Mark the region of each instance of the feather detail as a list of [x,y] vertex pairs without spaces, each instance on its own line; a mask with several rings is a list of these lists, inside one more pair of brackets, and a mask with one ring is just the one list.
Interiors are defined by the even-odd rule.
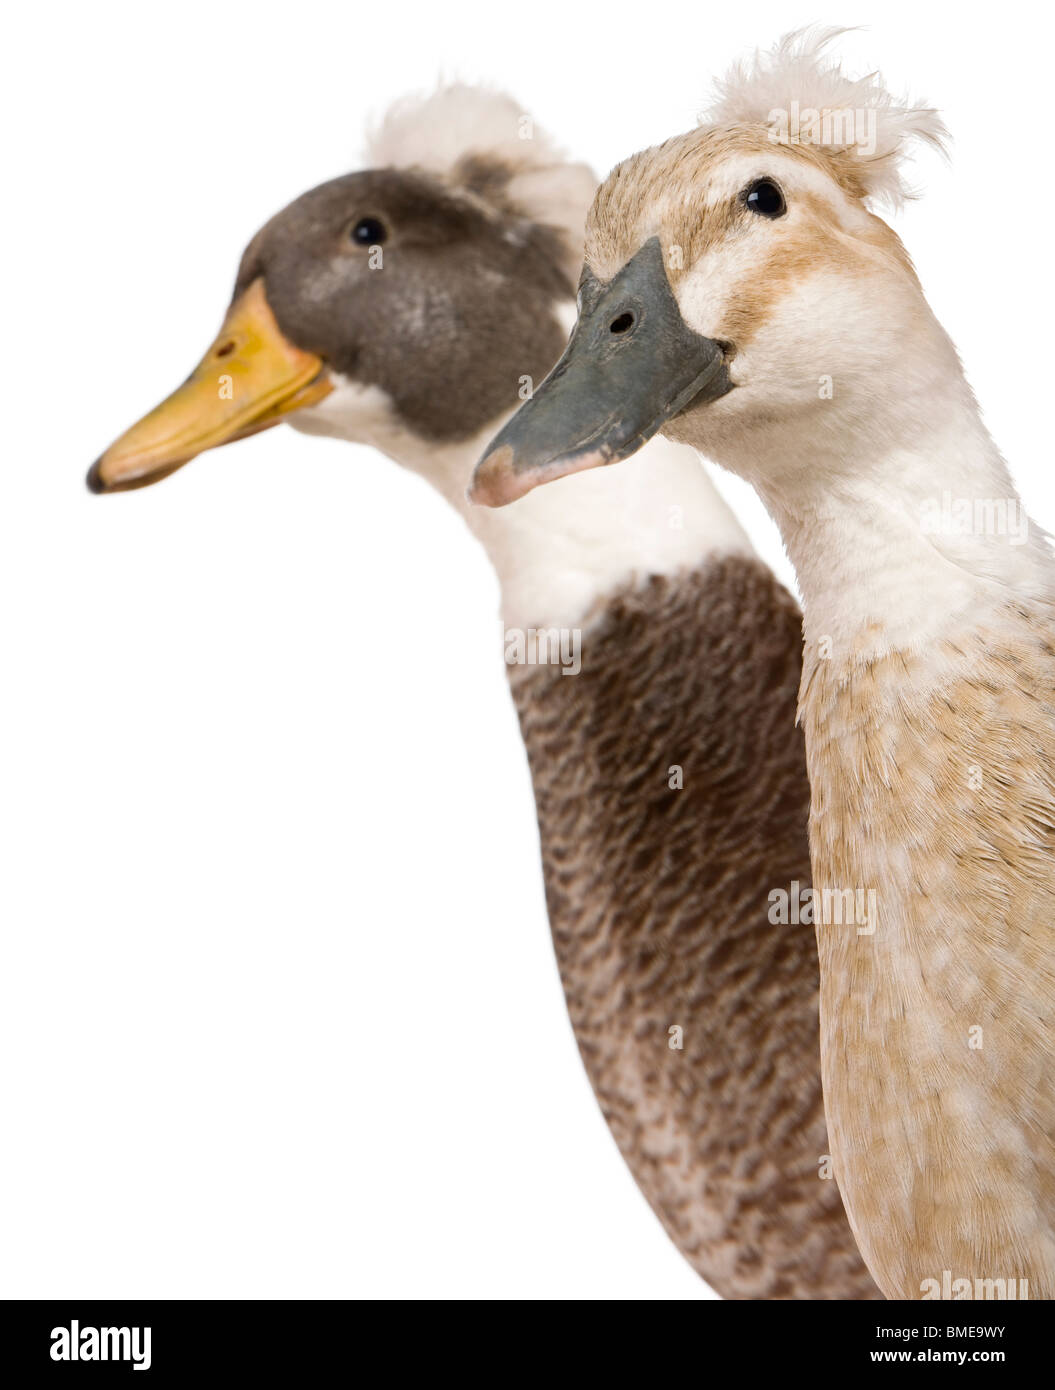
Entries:
[[[701,123],[718,125],[763,124],[774,131],[793,106],[802,120],[798,137],[827,155],[836,171],[853,169],[853,179],[864,198],[896,207],[916,195],[906,182],[903,165],[913,140],[945,153],[950,136],[938,112],[920,101],[895,97],[884,85],[877,71],[856,79],[846,76],[838,62],[825,56],[828,45],[848,30],[838,27],[800,29],[784,36],[773,48],[736,63],[715,85],[715,100],[701,118]],[[845,172],[836,176],[846,183]]]

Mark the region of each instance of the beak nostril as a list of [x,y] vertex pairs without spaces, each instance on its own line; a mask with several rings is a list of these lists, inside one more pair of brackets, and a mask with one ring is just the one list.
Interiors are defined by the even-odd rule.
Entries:
[[228,356],[235,350],[236,344],[234,340],[228,340],[216,350],[216,357],[221,358]]
[[634,320],[634,315],[629,312],[624,312],[612,321],[610,325],[610,332],[614,334],[621,334],[626,332],[633,326]]

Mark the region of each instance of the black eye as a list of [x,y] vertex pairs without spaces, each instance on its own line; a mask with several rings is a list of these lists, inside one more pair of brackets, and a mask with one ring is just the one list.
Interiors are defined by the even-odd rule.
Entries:
[[383,244],[387,237],[387,231],[384,224],[375,217],[364,217],[357,222],[351,232],[351,239],[358,245],[366,246]]
[[780,188],[770,179],[759,179],[749,186],[742,195],[746,207],[753,212],[770,219],[780,218],[786,211],[786,204]]

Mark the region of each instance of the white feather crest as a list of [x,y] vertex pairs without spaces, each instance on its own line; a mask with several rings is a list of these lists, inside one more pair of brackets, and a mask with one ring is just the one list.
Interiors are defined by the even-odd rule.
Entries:
[[571,161],[511,96],[490,88],[459,83],[441,85],[431,94],[406,97],[394,104],[368,135],[367,160],[372,167],[416,167],[457,182],[457,166],[468,157],[476,155],[493,158],[512,170],[506,192],[510,199],[535,221],[567,231],[577,252],[581,249],[584,219],[597,187],[597,177],[587,165]]
[[[896,98],[884,87],[877,71],[855,80],[844,74],[837,60],[826,57],[825,50],[832,41],[849,30],[843,27],[803,28],[786,35],[768,52],[756,51],[750,60],[738,62],[715,86],[716,100],[700,119],[707,124],[761,123],[772,128],[791,110],[806,118],[801,125],[801,140],[844,160],[852,154],[854,176],[869,200],[885,201],[895,207],[915,195],[905,181],[902,164],[914,139],[945,153],[949,134],[937,111],[917,101]],[[857,116],[858,120],[832,120],[833,113]],[[842,138],[852,129],[854,138]],[[823,139],[820,127],[825,122]]]

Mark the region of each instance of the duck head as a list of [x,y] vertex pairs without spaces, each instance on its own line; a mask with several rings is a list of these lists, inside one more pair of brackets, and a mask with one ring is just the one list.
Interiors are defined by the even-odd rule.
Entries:
[[495,438],[477,467],[470,494],[473,501],[500,506],[556,476],[625,459],[657,431],[698,448],[762,486],[758,468],[780,473],[816,457],[819,439],[864,417],[882,392],[893,407],[926,368],[920,344],[941,339],[899,237],[868,206],[875,198],[904,196],[897,163],[911,135],[939,143],[944,129],[932,110],[899,106],[871,79],[852,83],[821,57],[828,34],[791,36],[749,71],[736,70],[706,125],[625,160],[602,183],[588,217],[578,320],[566,351],[548,378]]
[[577,234],[597,183],[587,168],[564,161],[509,98],[460,85],[393,109],[372,143],[377,167],[331,180],[297,199],[260,229],[243,254],[230,305],[217,336],[183,385],[112,444],[91,467],[87,486],[97,493],[141,487],[167,476],[199,453],[285,421],[310,431],[376,443],[380,418],[387,440],[399,435],[434,444],[471,439],[514,407],[523,378],[541,379],[558,355],[566,337],[556,309],[571,300],[580,260]]

